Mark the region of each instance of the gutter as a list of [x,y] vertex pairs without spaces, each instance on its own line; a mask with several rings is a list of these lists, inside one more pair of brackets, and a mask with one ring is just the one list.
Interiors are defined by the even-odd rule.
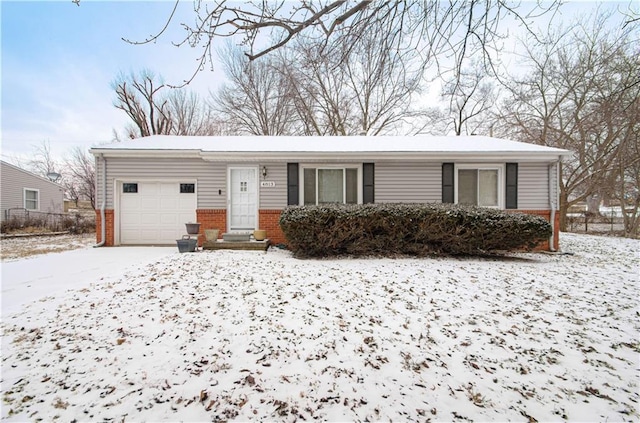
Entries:
[[106,173],[106,159],[103,154],[98,155],[102,159],[103,165],[103,186],[102,184],[103,199],[100,208],[101,230],[101,242],[93,246],[95,248],[104,246],[106,242],[106,219],[105,215],[106,203],[107,196],[106,191],[107,178]]
[[[559,164],[561,159],[561,155],[558,160],[550,164],[548,170],[549,192],[550,214],[550,222],[552,230],[552,233],[549,240],[549,248],[551,252],[557,252],[554,244],[554,237],[556,229],[555,224],[555,219],[557,207],[558,197],[557,187],[559,183]],[[556,187],[555,191],[552,183],[553,177],[552,179],[554,168],[556,173]]]

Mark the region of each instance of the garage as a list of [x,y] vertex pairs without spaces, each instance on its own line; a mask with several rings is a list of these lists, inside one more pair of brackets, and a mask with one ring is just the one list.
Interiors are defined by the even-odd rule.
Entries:
[[173,244],[186,233],[185,222],[196,222],[196,209],[197,205],[196,184],[192,182],[178,181],[174,182],[160,181],[153,182],[123,181],[118,184],[119,198],[119,236],[120,244],[127,245],[166,245]]

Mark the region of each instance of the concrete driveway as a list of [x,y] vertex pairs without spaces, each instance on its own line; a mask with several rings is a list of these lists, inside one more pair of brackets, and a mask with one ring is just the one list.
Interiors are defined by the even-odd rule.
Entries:
[[176,247],[104,247],[100,248],[87,248],[35,256],[16,261],[1,263],[1,314],[3,322],[11,314],[20,312],[27,306],[35,302],[39,308],[53,307],[56,301],[53,297],[58,296],[68,290],[77,290],[94,283],[118,278],[127,272],[146,265],[151,262],[173,254],[179,254]]

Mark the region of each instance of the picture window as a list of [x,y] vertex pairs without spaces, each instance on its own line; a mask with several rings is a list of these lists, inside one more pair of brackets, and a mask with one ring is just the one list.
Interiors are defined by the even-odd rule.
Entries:
[[303,172],[303,204],[307,205],[335,203],[346,204],[358,204],[358,168],[320,168],[306,167]]

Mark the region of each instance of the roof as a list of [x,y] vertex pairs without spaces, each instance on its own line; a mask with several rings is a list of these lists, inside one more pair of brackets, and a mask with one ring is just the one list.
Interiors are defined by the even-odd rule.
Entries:
[[143,156],[182,157],[193,157],[198,156],[210,161],[261,159],[295,159],[314,158],[346,160],[350,158],[366,159],[385,158],[391,159],[412,158],[419,156],[426,158],[450,158],[475,156],[485,158],[489,157],[506,159],[515,157],[534,160],[551,159],[556,160],[571,153],[567,150],[496,138],[480,136],[230,136],[182,136],[157,135],[95,147],[90,150],[95,155],[102,154],[107,157],[139,157]]

